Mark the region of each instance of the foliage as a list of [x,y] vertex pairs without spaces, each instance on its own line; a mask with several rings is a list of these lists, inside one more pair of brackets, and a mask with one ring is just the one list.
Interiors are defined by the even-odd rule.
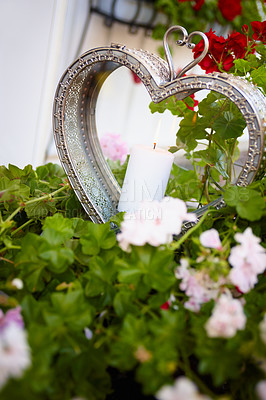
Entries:
[[[263,375],[256,361],[264,352],[257,325],[262,318],[265,301],[263,301],[265,280],[262,275],[254,290],[245,296],[247,314],[250,318],[246,330],[229,339],[209,339],[203,327],[212,309],[212,302],[206,304],[198,314],[184,308],[185,295],[179,288],[174,271],[179,262],[178,242],[166,246],[154,247],[147,245],[139,247],[134,246],[131,253],[121,251],[109,223],[100,225],[86,221],[60,167],[49,164],[34,171],[29,165],[22,170],[13,166],[1,167],[1,267],[0,271],[1,283],[0,304],[5,311],[17,305],[21,305],[32,354],[32,366],[14,386],[12,379],[2,388],[1,399],[7,399],[19,392],[22,399],[67,399],[76,396],[92,399],[104,399],[111,390],[110,371],[135,371],[135,379],[141,383],[145,394],[153,394],[164,384],[172,381],[172,376],[185,374],[196,382],[200,389],[216,398],[223,394],[235,393],[235,398],[244,399],[247,392],[253,392],[254,385]],[[257,235],[262,235],[261,213],[255,218],[261,197],[262,184],[257,184],[245,189],[245,198],[252,196],[252,202],[243,201],[241,213],[237,214],[231,187],[226,193],[231,208],[211,214],[188,232],[182,247],[182,253],[194,260],[202,256],[206,260],[213,256],[218,257],[228,271],[228,255],[235,231],[244,230],[249,224]],[[219,229],[225,252],[221,254],[203,248],[198,239],[200,232],[211,227]],[[183,193],[182,179],[186,187],[187,172],[178,169],[174,172],[179,178],[179,193]],[[13,278],[20,278],[24,285],[22,290],[12,285]],[[160,309],[161,305],[168,301],[171,295],[175,298],[168,310]],[[253,376],[247,381],[244,364]],[[84,328],[90,330],[92,338],[86,339]],[[220,360],[218,369],[217,362],[218,355]]]
[[156,39],[162,39],[167,28],[174,25],[181,25],[185,27],[189,33],[193,31],[207,31],[209,24],[219,27],[224,27],[231,30],[235,29],[239,30],[243,24],[248,24],[250,27],[250,21],[261,21],[261,9],[265,12],[265,5],[263,0],[256,2],[252,2],[249,0],[194,0],[154,0],[155,6],[157,10],[166,16],[165,22],[157,25],[153,31],[153,37]]

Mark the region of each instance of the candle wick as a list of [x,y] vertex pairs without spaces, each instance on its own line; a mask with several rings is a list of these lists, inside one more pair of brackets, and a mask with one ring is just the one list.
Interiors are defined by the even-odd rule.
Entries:
[[156,142],[154,142],[153,146],[153,150],[155,150],[156,146]]

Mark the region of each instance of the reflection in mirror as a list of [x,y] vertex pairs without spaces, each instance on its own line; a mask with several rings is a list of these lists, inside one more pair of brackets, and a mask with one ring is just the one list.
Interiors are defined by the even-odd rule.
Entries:
[[175,154],[175,159],[167,189],[165,194],[184,199],[192,210],[207,204],[221,196],[226,185],[235,183],[245,162],[248,148],[248,135],[244,118],[234,103],[227,98],[215,92],[203,90],[188,98],[183,101],[179,101],[173,96],[157,104],[152,103],[145,87],[131,71],[125,67],[120,67],[107,78],[99,94],[96,110],[96,124],[103,152],[121,187],[126,168],[126,156],[134,144],[143,144],[152,147],[156,136],[157,147],[168,149]]

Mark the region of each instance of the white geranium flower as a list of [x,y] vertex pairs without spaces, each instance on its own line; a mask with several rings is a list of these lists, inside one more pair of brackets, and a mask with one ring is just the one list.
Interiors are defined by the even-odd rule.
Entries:
[[13,286],[20,290],[23,288],[23,281],[21,279],[17,278],[16,278],[12,280],[11,283]]
[[127,213],[121,225],[121,232],[117,236],[121,248],[126,251],[130,251],[130,245],[141,246],[147,243],[153,246],[157,246],[171,242],[174,234],[179,234],[181,231],[182,223],[185,221],[195,221],[197,217],[193,214],[188,214],[185,203],[182,200],[168,197],[166,197],[160,202],[156,201],[148,202],[143,202],[140,209],[133,214],[131,213]]
[[189,379],[185,377],[179,377],[175,382],[173,386],[167,385],[164,386],[157,392],[156,397],[159,400],[211,400],[208,396],[203,395],[199,393],[196,385]]
[[266,380],[263,380],[259,382],[258,383],[256,386],[256,392],[259,399],[260,400],[266,400]]
[[15,323],[12,322],[5,327],[6,328],[1,329],[0,334],[0,388],[3,387],[9,378],[20,378],[23,374],[25,369],[29,367],[31,363],[30,349],[27,342],[26,335],[25,331]]
[[245,328],[246,321],[246,317],[244,313],[243,307],[240,300],[232,298],[231,294],[229,292],[225,294],[222,294],[218,300],[214,308],[211,316],[207,322],[205,326],[207,333],[209,337],[219,337],[228,338],[232,337],[236,334],[237,330],[241,330]]

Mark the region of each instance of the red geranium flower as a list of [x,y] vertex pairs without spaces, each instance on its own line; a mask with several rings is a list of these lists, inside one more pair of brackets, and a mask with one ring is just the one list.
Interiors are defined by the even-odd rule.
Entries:
[[169,301],[168,301],[164,303],[159,307],[163,310],[169,310],[170,305],[169,307]]
[[234,54],[236,58],[244,58],[245,56],[248,43],[248,41],[247,36],[238,32],[233,31],[233,33],[228,37],[227,46]]
[[261,22],[259,21],[254,21],[252,22],[251,23],[252,29],[254,33],[253,34],[253,39],[255,40],[259,40],[264,44],[266,44],[266,21]]
[[248,25],[244,24],[242,27],[242,31],[246,34],[250,33],[249,32],[249,28]]
[[[209,40],[209,53],[199,64],[207,73],[211,73],[219,70],[217,64],[221,62],[224,54],[225,44],[225,39],[222,37],[218,37],[212,29],[205,34]],[[204,43],[202,39],[195,47],[193,50],[194,54],[194,58],[197,58],[202,52],[204,48]]]
[[[210,73],[216,71],[229,71],[234,65],[234,59],[239,58],[243,58],[246,56],[247,52],[251,53],[255,53],[255,46],[253,43],[249,48],[248,46],[250,43],[250,39],[245,35],[241,33],[233,31],[233,33],[226,39],[222,36],[220,37],[216,35],[214,31],[211,30],[205,34],[209,40],[209,49],[208,53],[204,58],[199,64],[206,72],[206,73]],[[204,43],[202,39],[195,47],[193,50],[194,54],[194,58],[197,58],[202,52],[204,48]]]
[[236,16],[240,15],[242,11],[241,0],[219,0],[218,3],[218,7],[220,10],[224,18],[230,21],[232,21]]
[[230,54],[226,56],[225,56],[223,60],[222,59],[223,64],[223,68],[225,71],[229,71],[234,65],[234,59],[232,55]]

